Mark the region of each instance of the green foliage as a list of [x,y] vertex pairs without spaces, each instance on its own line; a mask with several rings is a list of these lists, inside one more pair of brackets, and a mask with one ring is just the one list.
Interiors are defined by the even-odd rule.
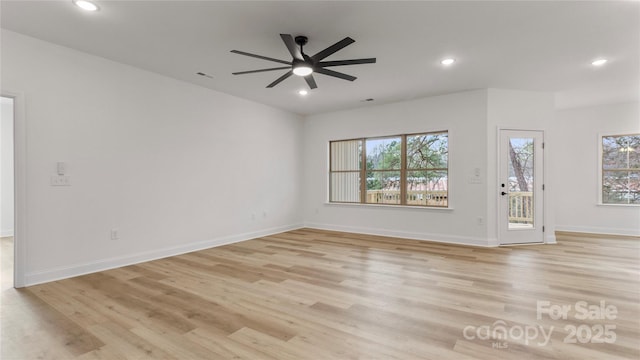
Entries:
[[366,170],[367,168],[366,177],[367,177],[366,184],[366,188],[369,190],[380,190],[384,187],[383,186],[382,182],[376,177],[374,177],[374,172],[370,170],[374,168],[373,161],[368,157],[367,156]]
[[[407,181],[410,186],[427,183],[434,183],[447,176],[448,160],[448,135],[444,133],[412,135],[406,136],[407,146],[407,168],[409,172]],[[367,139],[367,146],[366,166],[366,190],[379,190],[399,187],[399,171],[402,167],[402,148],[401,137],[395,138]]]
[[367,140],[368,144],[367,151],[367,169],[380,170],[385,170],[400,169],[401,165],[401,143],[400,138],[393,138],[389,139],[375,139]]

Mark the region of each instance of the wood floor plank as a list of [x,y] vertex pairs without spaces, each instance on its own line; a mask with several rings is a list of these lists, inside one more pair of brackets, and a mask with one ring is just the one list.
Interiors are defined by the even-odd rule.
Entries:
[[[640,238],[558,233],[558,244],[500,248],[485,248],[310,229],[300,229],[266,237],[17,290],[9,287],[11,259],[6,256],[12,245],[2,239],[2,287],[0,313],[0,358],[14,360],[49,359],[285,359],[460,359],[640,359]],[[577,301],[599,308],[601,301],[616,307],[617,315],[611,318],[578,319]],[[570,306],[565,319],[544,314],[538,319],[538,301],[557,306]],[[500,325],[508,330],[549,331],[548,343],[540,333],[534,340],[512,335],[498,338]],[[603,325],[614,326],[615,341],[609,344],[589,340]],[[567,342],[573,329],[581,329],[579,341]]]

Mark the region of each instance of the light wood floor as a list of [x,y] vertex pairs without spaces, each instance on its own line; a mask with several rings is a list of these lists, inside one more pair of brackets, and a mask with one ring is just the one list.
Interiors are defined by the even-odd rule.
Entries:
[[[446,359],[639,359],[640,353],[640,239],[593,237],[565,234],[558,237],[559,244],[488,249],[305,229],[18,290],[2,285],[1,340],[1,359]],[[575,308],[566,319],[553,320],[546,314],[536,320],[537,300],[574,307],[579,300],[598,306],[602,300],[618,309],[616,319],[577,320]],[[565,343],[572,327],[594,329],[605,325],[615,325],[614,343]],[[486,325],[490,331],[503,324],[513,334],[505,340],[487,339],[476,331]],[[541,346],[542,335],[526,343],[517,329],[539,329],[551,332],[550,343]],[[2,241],[3,281],[11,260],[5,257],[12,244]],[[590,340],[595,336],[582,329],[580,340]]]

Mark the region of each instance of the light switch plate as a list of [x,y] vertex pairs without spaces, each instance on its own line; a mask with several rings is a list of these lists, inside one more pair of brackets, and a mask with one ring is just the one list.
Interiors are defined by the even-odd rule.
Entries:
[[61,176],[66,174],[66,163],[64,162],[57,162],[57,174]]

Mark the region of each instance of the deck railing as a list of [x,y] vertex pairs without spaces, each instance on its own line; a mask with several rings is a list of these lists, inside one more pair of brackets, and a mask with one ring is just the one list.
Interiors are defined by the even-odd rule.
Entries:
[[[407,205],[447,206],[447,191],[414,190],[407,191]],[[366,194],[367,198],[366,203],[391,204],[401,204],[400,197],[401,195],[399,190],[368,190]]]
[[509,192],[509,223],[528,224],[533,224],[533,216],[534,212],[533,201],[533,192]]
[[[533,192],[509,192],[509,223],[528,224],[533,224]],[[411,190],[407,192],[407,205],[447,206],[448,196],[447,191]],[[389,204],[400,204],[400,190],[368,190],[366,194],[366,203]]]

